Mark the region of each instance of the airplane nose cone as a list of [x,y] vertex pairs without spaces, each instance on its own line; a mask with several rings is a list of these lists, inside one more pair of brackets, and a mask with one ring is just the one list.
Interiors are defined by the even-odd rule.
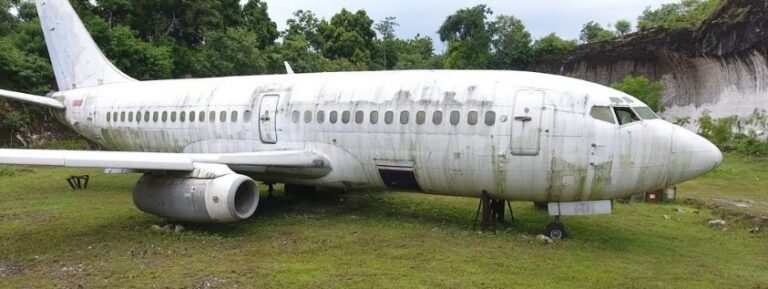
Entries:
[[722,154],[718,148],[712,143],[706,139],[688,130],[681,127],[676,127],[673,134],[672,147],[668,182],[668,186],[686,181],[708,173],[718,167],[722,161]]

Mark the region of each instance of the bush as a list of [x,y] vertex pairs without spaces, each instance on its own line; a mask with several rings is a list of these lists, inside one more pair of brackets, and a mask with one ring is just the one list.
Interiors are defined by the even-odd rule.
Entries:
[[[735,151],[744,154],[754,156],[768,156],[768,142],[761,140],[757,132],[754,128],[756,123],[764,126],[757,126],[765,128],[764,124],[760,122],[762,115],[758,113],[758,117],[751,116],[745,123],[751,126],[746,132],[743,132],[742,122],[735,116],[718,119],[713,119],[706,110],[698,120],[699,128],[698,133],[712,142],[724,151]],[[753,121],[757,118],[757,122]]]
[[663,112],[663,107],[661,104],[661,98],[664,88],[664,84],[660,81],[651,81],[644,76],[626,76],[622,82],[612,84],[611,86],[616,89],[631,95],[637,98],[646,104],[657,113]]

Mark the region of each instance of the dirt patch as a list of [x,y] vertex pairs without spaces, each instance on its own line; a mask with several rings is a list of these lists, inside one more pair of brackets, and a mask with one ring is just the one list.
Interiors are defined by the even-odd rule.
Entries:
[[8,277],[19,273],[23,271],[23,268],[18,266],[12,266],[8,265],[0,264],[0,278]]
[[751,227],[768,227],[768,204],[749,200],[732,200],[712,198],[686,198],[683,202],[690,205],[701,208],[706,208],[712,210],[715,214],[744,224]]

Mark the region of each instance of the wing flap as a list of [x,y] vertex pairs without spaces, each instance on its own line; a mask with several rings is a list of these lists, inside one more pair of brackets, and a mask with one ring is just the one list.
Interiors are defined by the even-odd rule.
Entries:
[[46,150],[34,150],[0,149],[0,164],[75,167],[145,170],[192,171],[195,163],[212,163],[236,166],[258,166],[281,167],[310,168],[327,168],[329,164],[324,157],[316,153],[300,150],[273,151],[225,154],[212,153],[208,154],[167,153],[129,152]]

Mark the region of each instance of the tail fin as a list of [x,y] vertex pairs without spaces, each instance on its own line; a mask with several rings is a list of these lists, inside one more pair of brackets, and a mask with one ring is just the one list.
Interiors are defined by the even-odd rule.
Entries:
[[58,86],[59,90],[66,90],[85,87],[90,87],[108,84],[135,81],[115,67],[103,54],[93,40],[70,4],[67,0],[36,0],[35,2]]

